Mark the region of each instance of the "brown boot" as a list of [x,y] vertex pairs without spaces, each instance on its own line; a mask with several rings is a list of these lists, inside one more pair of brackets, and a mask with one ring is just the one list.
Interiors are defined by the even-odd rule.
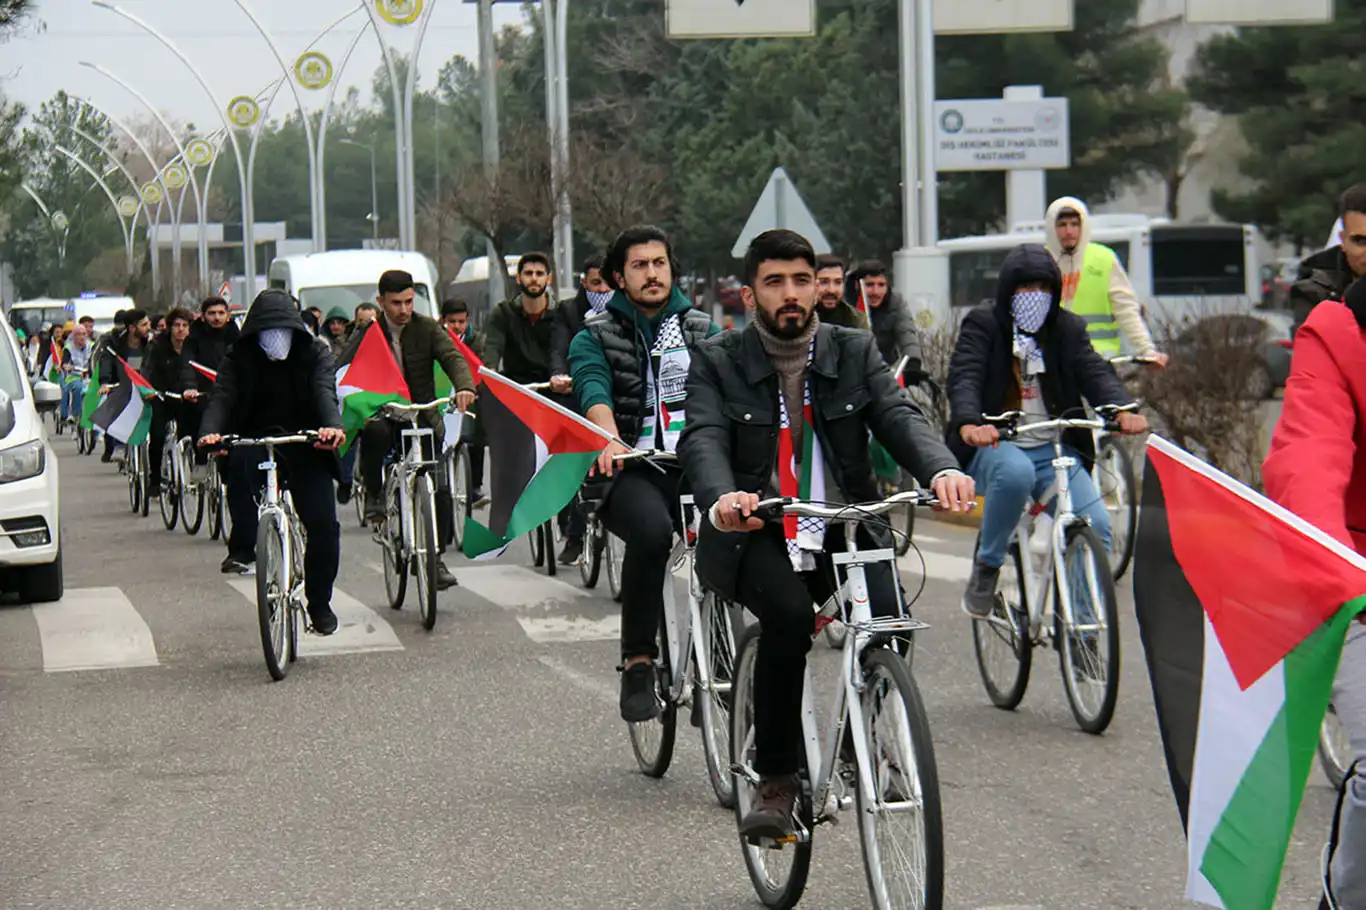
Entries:
[[782,775],[762,778],[756,790],[754,802],[749,813],[745,816],[740,825],[740,834],[749,839],[778,839],[791,836],[796,828],[793,814],[794,804],[799,794],[800,785],[796,775]]

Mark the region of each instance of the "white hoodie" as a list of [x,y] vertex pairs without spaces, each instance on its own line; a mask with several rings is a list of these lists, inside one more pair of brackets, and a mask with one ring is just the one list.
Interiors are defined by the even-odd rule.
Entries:
[[[1045,244],[1059,266],[1063,276],[1062,306],[1071,309],[1081,274],[1086,246],[1090,243],[1091,233],[1088,209],[1082,201],[1073,197],[1060,197],[1048,207],[1045,219]],[[1108,295],[1113,314],[1121,335],[1129,347],[1139,356],[1156,355],[1157,350],[1142,316],[1141,309],[1132,285],[1121,264],[1117,260],[1110,274]],[[1056,224],[1059,211],[1071,208],[1080,215],[1081,229],[1079,241],[1071,252],[1064,252],[1057,235]]]

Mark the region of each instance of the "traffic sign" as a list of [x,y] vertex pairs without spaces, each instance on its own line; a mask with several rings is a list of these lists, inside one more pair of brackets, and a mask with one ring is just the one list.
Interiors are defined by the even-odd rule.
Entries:
[[986,171],[1060,169],[1070,166],[1068,103],[1067,98],[1044,98],[1024,101],[987,99],[937,101],[935,108],[935,130],[936,168],[940,171]]
[[1334,0],[1186,0],[1186,23],[1193,24],[1243,25],[1288,25],[1332,22],[1334,17]]
[[829,253],[831,248],[813,216],[782,167],[778,167],[774,171],[738,238],[732,250],[733,256],[740,259],[744,256],[751,241],[765,231],[782,228],[793,230],[807,239],[818,254]]
[[934,30],[936,34],[982,34],[989,33],[1070,31],[1073,27],[1074,0],[934,0],[933,9]]
[[232,300],[232,289],[230,281],[224,281],[220,287],[216,296],[231,304]]
[[816,34],[816,0],[667,0],[667,34],[670,39],[783,37],[810,37]]

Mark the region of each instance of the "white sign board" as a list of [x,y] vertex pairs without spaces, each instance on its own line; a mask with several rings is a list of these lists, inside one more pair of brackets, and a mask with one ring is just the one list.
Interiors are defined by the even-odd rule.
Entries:
[[801,198],[784,169],[780,167],[775,169],[731,251],[736,258],[744,257],[751,241],[765,231],[776,229],[789,229],[805,237],[811,244],[817,254],[829,253],[831,248],[809,209]]
[[935,127],[936,168],[940,171],[997,171],[1027,169],[1061,169],[1070,166],[1068,103],[1066,98],[1045,98],[1037,100],[1013,101],[992,99],[936,101]]
[[1190,24],[1245,25],[1243,26],[1306,24],[1331,22],[1334,18],[1334,0],[1186,0],[1186,21]]
[[671,39],[770,37],[808,37],[816,34],[816,0],[667,0],[667,35]]
[[936,34],[979,34],[1003,32],[1029,32],[1070,31],[1073,27],[1074,0],[933,0],[934,30]]

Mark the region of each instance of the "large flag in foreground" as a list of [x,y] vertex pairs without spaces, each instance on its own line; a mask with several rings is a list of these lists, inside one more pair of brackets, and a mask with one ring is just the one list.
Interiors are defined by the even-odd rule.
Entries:
[[146,439],[149,433],[153,416],[151,407],[146,404],[146,400],[156,396],[156,389],[139,372],[120,357],[118,361],[123,368],[119,383],[96,409],[91,420],[92,424],[106,433],[110,438],[130,446],[138,446]]
[[484,381],[479,415],[488,438],[491,501],[488,527],[467,518],[463,549],[470,558],[498,552],[514,540],[556,516],[574,496],[599,453],[612,441],[612,435],[575,413],[485,367],[478,370]]
[[1227,910],[1272,910],[1290,837],[1314,754],[1348,624],[1366,605],[1366,560],[1286,510],[1163,439],[1149,439],[1135,560],[1135,602],[1171,782],[1188,840],[1187,898]]
[[348,450],[364,424],[379,412],[384,405],[392,402],[411,403],[408,386],[380,327],[376,319],[367,327],[360,343],[350,354],[349,358],[338,364],[336,375],[337,394],[347,438],[341,452]]

